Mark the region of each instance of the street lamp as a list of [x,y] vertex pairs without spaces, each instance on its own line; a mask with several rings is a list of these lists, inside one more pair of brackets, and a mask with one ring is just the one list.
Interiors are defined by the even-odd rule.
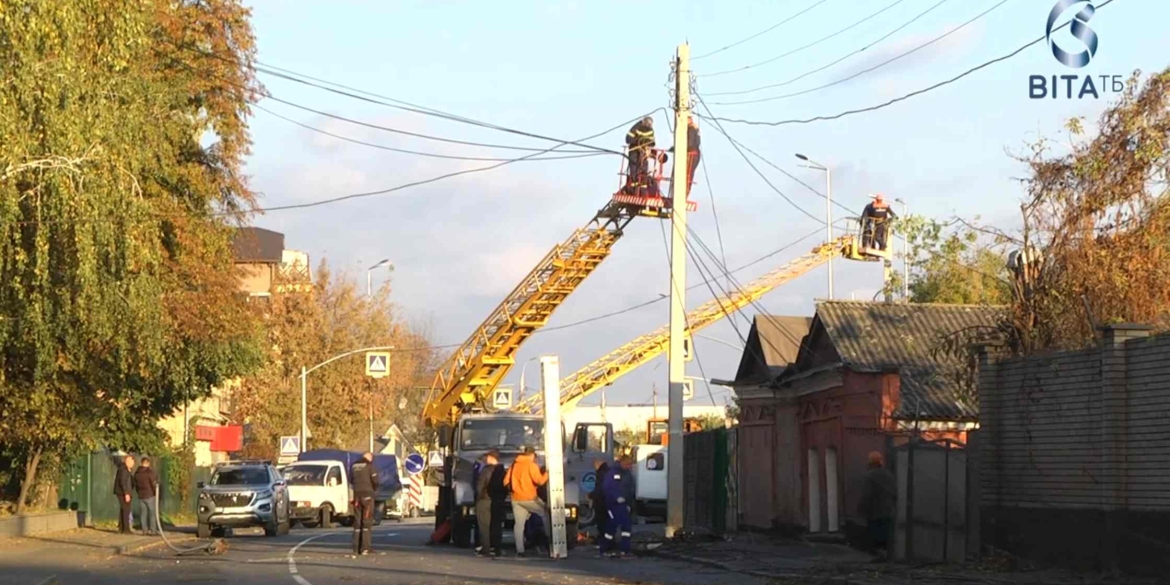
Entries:
[[[375,346],[363,348],[353,350],[336,355],[320,363],[311,367],[306,367],[302,366],[302,371],[300,375],[301,389],[301,420],[300,447],[302,452],[306,451],[308,434],[307,417],[307,375],[312,372],[322,367],[340,359],[353,355],[370,351],[387,351],[394,350],[395,346]],[[372,435],[372,409],[371,411],[371,433]]]
[[383,266],[388,266],[388,272],[393,272],[394,267],[389,259],[384,259],[367,269],[367,297],[372,296],[372,271]]
[[[827,243],[833,240],[832,226],[831,177],[831,170],[826,166],[811,159],[804,154],[796,153],[795,157],[810,164],[800,166],[802,166],[816,170],[823,170],[826,174],[826,225]],[[827,262],[828,274],[828,299],[833,300],[833,262],[831,256]]]
[[724,340],[705,335],[696,334],[692,334],[692,336],[704,339],[724,345],[732,348],[742,352],[745,348],[743,347]]
[[520,404],[523,400],[525,388],[525,380],[526,368],[528,364],[539,359],[539,356],[527,359],[522,366],[518,392],[519,396],[514,400],[515,404]]
[[[908,293],[908,265],[909,261],[908,250],[908,242],[907,235],[904,228],[901,234],[903,241],[903,299],[908,302],[909,298]],[[895,202],[903,204],[903,219],[908,218],[908,205],[902,198],[896,198]]]

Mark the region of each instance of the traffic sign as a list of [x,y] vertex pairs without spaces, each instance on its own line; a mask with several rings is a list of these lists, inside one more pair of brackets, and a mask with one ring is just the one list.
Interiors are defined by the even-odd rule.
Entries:
[[365,354],[366,360],[365,359],[366,366],[365,371],[366,375],[375,378],[382,378],[389,374],[389,366],[390,352],[368,352]]
[[685,379],[683,385],[683,401],[689,401],[693,398],[694,394],[694,381],[691,379]]
[[297,456],[301,451],[300,436],[282,436],[280,439],[280,456]]
[[428,456],[428,464],[433,467],[443,467],[443,457],[439,451],[431,451]]
[[412,453],[405,458],[404,467],[409,475],[415,475],[423,471],[426,467],[426,462],[423,456],[418,453]]
[[509,409],[512,404],[512,392],[510,388],[496,388],[493,393],[493,407],[497,409]]

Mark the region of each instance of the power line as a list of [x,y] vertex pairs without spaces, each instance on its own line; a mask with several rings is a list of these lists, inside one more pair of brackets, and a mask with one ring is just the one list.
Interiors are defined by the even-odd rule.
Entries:
[[[473,157],[432,153],[399,148],[364,141],[325,130],[275,112],[258,104],[252,104],[252,107],[272,116],[313,132],[332,137],[347,142],[387,151],[426,157],[453,160],[492,162],[506,161],[511,159],[498,157]],[[563,156],[554,156],[526,159],[525,162],[534,161],[565,160],[601,156],[609,154],[605,152],[591,152],[577,151],[581,154],[574,154]]]
[[850,25],[810,43],[784,53],[756,63],[738,68],[702,75],[707,78],[742,72],[775,62],[781,59],[792,55],[831,39],[850,30],[891,9],[906,0],[894,0],[894,2],[875,12],[866,16]]
[[[448,178],[493,170],[514,163],[524,161],[555,150],[565,144],[575,143],[572,141],[566,141],[552,147],[514,159],[510,159],[487,166],[457,171],[422,180],[411,182],[380,190],[356,193],[305,203],[263,208],[255,210],[263,212],[310,208],[358,198],[362,198],[390,193],[443,180]],[[588,140],[601,136],[630,124],[645,116],[639,116],[582,139],[580,141]],[[223,215],[231,215],[227,213]]]
[[767,33],[787,23],[808,12],[827,1],[828,0],[819,0],[819,1],[799,12],[760,32],[752,35],[741,40],[713,51],[691,58],[693,62],[719,53],[743,44]]
[[[923,89],[912,92],[878,105],[852,110],[829,116],[821,116],[805,119],[795,119],[772,122],[725,118],[709,118],[715,120],[752,125],[780,126],[782,125],[801,124],[838,119],[852,115],[875,111],[953,83],[971,74],[997,63],[1011,59],[1033,45],[1045,41],[1046,36],[1041,36],[1036,39],[1025,44],[1010,53],[983,63],[967,70],[956,76]],[[1057,27],[1053,27],[1053,33],[1068,26],[1073,21],[1069,21]],[[1097,7],[1098,11],[1116,0],[1107,0]]]
[[1010,0],[1002,0],[971,19],[928,41],[909,50],[880,63],[846,77],[815,87],[797,92],[764,98],[759,98],[748,100],[721,102],[712,102],[718,105],[741,105],[768,102],[795,97],[823,90],[846,82],[895,62],[948,37],[980,19],[1009,1]]
[[696,93],[696,97],[700,103],[708,113],[710,121],[713,121],[719,130],[729,141],[744,160],[753,170],[773,191],[803,214],[823,224],[824,221],[804,209],[797,204],[789,197],[775,186],[750,160],[739,146],[730,136],[723,127],[719,118],[714,117],[700,95]]
[[941,0],[923,12],[877,39],[835,60],[820,67],[813,69],[782,82],[757,87],[745,90],[705,93],[709,96],[740,95],[757,92],[762,90],[785,86],[811,75],[825,70],[844,61],[849,58],[871,49],[875,46],[914,23],[950,0]]

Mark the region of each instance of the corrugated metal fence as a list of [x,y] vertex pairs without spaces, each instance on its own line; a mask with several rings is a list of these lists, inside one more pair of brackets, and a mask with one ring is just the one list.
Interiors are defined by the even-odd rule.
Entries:
[[684,530],[688,532],[722,534],[736,530],[738,478],[734,456],[737,434],[735,429],[722,428],[684,435],[684,473]]
[[[86,513],[86,523],[118,521],[119,505],[113,494],[113,486],[116,473],[116,461],[119,456],[99,452],[82,456],[66,468],[59,483],[58,493],[60,498],[67,506]],[[170,475],[175,472],[173,460],[161,458],[152,458],[152,463],[159,475],[160,499],[159,511],[162,516],[173,516],[177,514],[194,514],[198,495],[197,483],[210,479],[210,468],[196,467],[192,469],[186,498],[170,486]],[[137,510],[137,496],[133,508]]]

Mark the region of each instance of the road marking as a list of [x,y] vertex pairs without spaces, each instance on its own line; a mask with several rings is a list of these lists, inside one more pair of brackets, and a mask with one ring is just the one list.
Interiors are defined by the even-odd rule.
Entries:
[[[299,549],[305,545],[313,541],[324,537],[350,533],[351,531],[340,529],[335,531],[322,533],[306,538],[291,548],[287,555],[288,570],[294,581],[299,585],[313,585],[310,581],[299,575],[294,556]],[[389,537],[398,536],[397,532],[384,534]],[[265,562],[268,560],[263,560],[249,561],[250,562]]]

